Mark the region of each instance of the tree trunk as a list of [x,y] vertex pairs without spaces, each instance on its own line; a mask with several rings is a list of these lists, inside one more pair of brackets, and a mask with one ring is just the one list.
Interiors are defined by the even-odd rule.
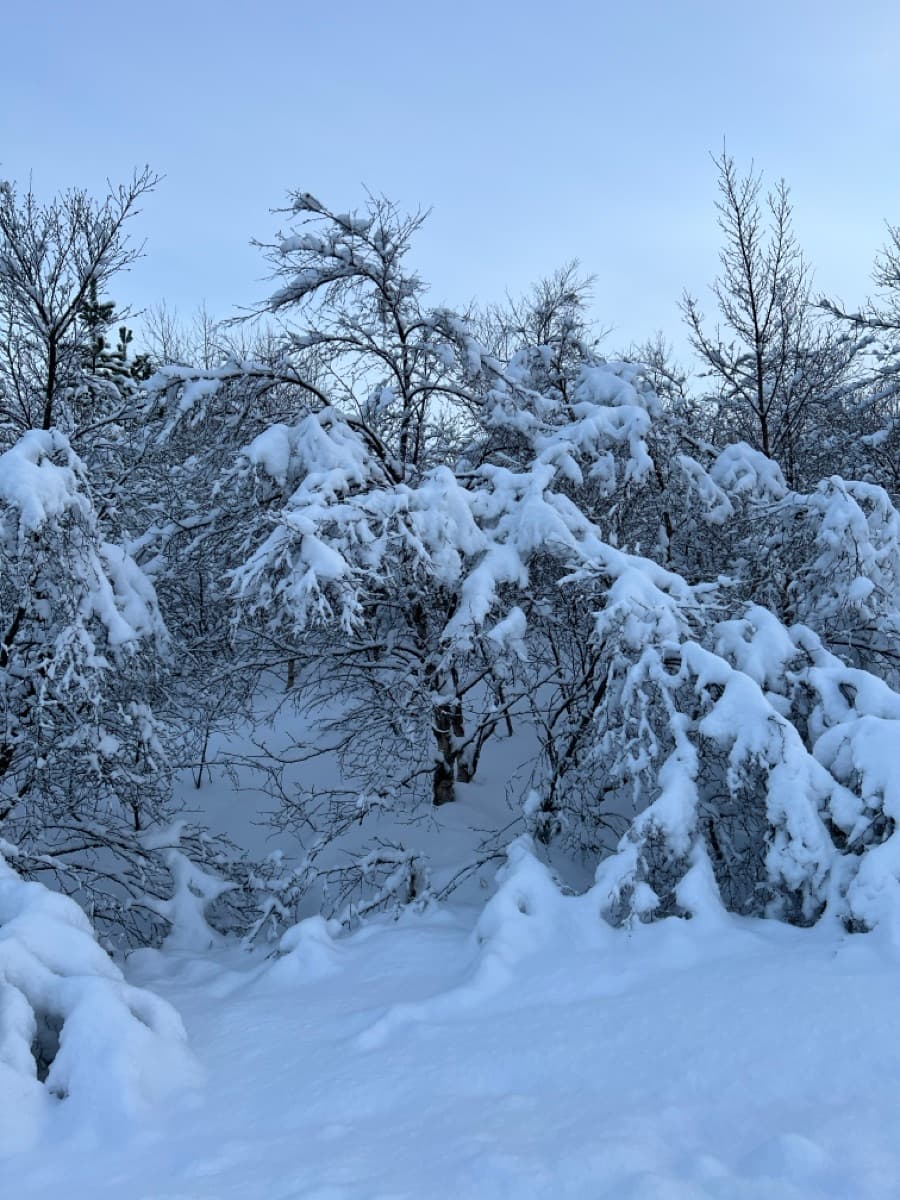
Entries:
[[436,807],[456,800],[455,783],[452,763],[450,764],[443,760],[438,760],[435,765],[433,775],[433,805]]
[[48,346],[47,374],[45,388],[45,399],[42,426],[44,430],[51,429],[54,413],[53,413],[58,367],[58,349],[55,337],[51,337]]
[[455,783],[458,778],[462,782],[468,782],[467,772],[460,772],[459,740],[464,732],[461,704],[457,699],[454,703],[437,705],[434,710],[433,734],[437,751],[433,779],[433,805],[438,806],[456,800]]

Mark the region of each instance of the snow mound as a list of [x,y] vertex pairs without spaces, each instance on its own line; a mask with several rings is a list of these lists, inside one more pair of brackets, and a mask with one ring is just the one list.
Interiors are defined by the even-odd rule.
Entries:
[[576,896],[563,894],[548,867],[537,858],[532,839],[526,834],[515,839],[507,849],[507,860],[497,873],[497,891],[485,907],[474,929],[474,959],[460,983],[421,1002],[396,1004],[358,1036],[356,1043],[360,1050],[379,1048],[392,1033],[406,1025],[446,1019],[477,1009],[514,984],[520,963],[550,949],[562,937],[568,945],[577,944],[596,950],[614,942],[616,934],[601,918],[599,908],[591,894]]
[[33,1141],[52,1098],[64,1099],[96,1117],[136,1113],[165,1096],[198,1080],[180,1017],[167,1001],[125,982],[121,972],[97,942],[88,919],[74,901],[37,883],[23,881],[0,856],[0,1151],[10,1152]]
[[497,873],[498,889],[485,907],[476,925],[475,936],[479,951],[478,965],[468,988],[474,998],[482,998],[513,982],[517,964],[554,944],[561,935],[569,942],[601,939],[608,930],[590,896],[569,896],[561,891],[549,868],[536,856],[533,841],[527,834],[514,839],[507,849],[507,860]]
[[333,975],[340,970],[339,951],[333,935],[341,929],[339,922],[327,920],[318,914],[305,919],[290,927],[282,936],[279,943],[279,957],[266,970],[263,977],[268,981],[293,987],[297,984]]

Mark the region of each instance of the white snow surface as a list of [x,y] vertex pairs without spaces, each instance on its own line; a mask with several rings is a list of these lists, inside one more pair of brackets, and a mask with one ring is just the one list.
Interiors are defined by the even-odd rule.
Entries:
[[[95,939],[87,917],[74,901],[35,882],[24,882],[0,855],[0,1158],[40,1142],[41,1136],[72,1120],[82,1130],[117,1131],[120,1121],[144,1112],[172,1094],[191,1089],[201,1077],[185,1043],[185,1029],[176,1011],[158,996],[128,983]],[[40,1080],[36,1061],[41,1060],[45,1078]]]
[[886,1198],[900,1195],[900,1153],[895,1126],[900,1104],[900,1040],[895,1019],[900,967],[887,939],[820,926],[810,931],[720,914],[718,921],[675,919],[616,932],[599,920],[596,895],[563,896],[525,839],[518,839],[482,914],[445,908],[369,925],[345,938],[318,917],[303,922],[283,938],[280,958],[254,957],[232,948],[205,954],[142,951],[129,960],[130,981],[157,991],[181,1011],[206,1084],[104,1132],[74,1096],[60,1102],[38,1145],[0,1160],[0,1196],[173,1200],[411,1200],[467,1197],[571,1200],[798,1200],[815,1197]]

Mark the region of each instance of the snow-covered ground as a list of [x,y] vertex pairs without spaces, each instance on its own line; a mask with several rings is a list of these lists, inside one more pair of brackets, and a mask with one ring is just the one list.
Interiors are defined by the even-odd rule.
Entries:
[[615,933],[597,919],[592,898],[563,897],[519,843],[497,891],[481,915],[446,908],[376,923],[336,940],[318,917],[290,932],[281,958],[254,957],[233,948],[205,955],[141,951],[128,962],[128,981],[158,991],[181,1012],[204,1079],[200,1086],[113,1124],[75,1096],[56,1104],[34,1148],[0,1160],[0,1196],[81,1200],[404,1200],[451,1197],[653,1200],[797,1200],[810,1197],[887,1198],[900,1196],[900,1032],[897,1017],[900,965],[880,939],[727,917],[669,921]]

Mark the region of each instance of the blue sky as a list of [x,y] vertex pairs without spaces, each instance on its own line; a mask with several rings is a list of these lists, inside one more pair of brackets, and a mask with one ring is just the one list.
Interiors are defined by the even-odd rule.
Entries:
[[146,161],[166,177],[134,228],[147,242],[147,255],[119,289],[119,298],[141,305],[165,299],[187,315],[201,300],[221,316],[265,296],[264,265],[248,240],[270,238],[279,222],[269,212],[291,187],[310,190],[341,210],[355,206],[367,186],[409,208],[433,207],[415,258],[437,301],[455,303],[516,293],[574,256],[597,278],[595,310],[616,348],[661,328],[680,342],[677,298],[685,286],[702,296],[716,269],[715,170],[708,154],[726,144],[741,166],[755,160],[770,180],[784,174],[792,188],[797,229],[822,289],[856,304],[868,290],[872,258],[884,239],[884,219],[900,222],[900,4],[889,0],[673,1],[512,3],[374,1],[217,3],[163,0],[136,6],[97,0],[45,0],[40,6],[8,5],[3,16],[4,59],[0,91],[0,176],[33,183],[45,195],[71,183],[99,190]]

